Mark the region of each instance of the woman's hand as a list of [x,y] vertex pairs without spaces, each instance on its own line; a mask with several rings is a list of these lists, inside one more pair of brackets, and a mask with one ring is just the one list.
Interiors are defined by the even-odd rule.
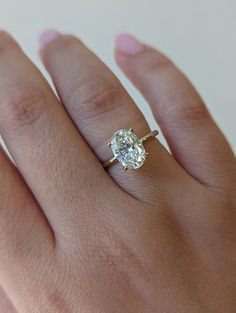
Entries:
[[112,156],[106,144],[116,129],[133,127],[138,136],[143,136],[150,131],[147,123],[136,105],[109,69],[82,43],[74,37],[50,31],[41,35],[41,57],[57,88],[59,100],[41,74],[25,55],[15,41],[3,31],[0,36],[0,131],[17,166],[11,163],[2,150],[0,156],[0,283],[18,313],[63,313],[174,312],[235,313],[236,298],[236,165],[234,156],[226,140],[214,122],[198,94],[180,71],[162,54],[126,35],[118,36],[116,43],[116,60],[121,68],[147,99],[170,147],[172,156],[156,139],[145,145],[149,155],[143,167],[138,170],[124,172],[120,164],[116,164],[106,171],[100,163]]

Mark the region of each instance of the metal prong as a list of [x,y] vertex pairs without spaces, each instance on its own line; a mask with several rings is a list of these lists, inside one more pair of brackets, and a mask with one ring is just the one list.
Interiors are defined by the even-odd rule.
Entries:
[[129,132],[133,132],[133,128],[129,128]]
[[147,152],[145,152],[146,157],[149,156],[149,153]]
[[111,146],[111,142],[107,142],[107,146],[110,147]]
[[123,168],[124,171],[127,171],[128,169],[125,165]]

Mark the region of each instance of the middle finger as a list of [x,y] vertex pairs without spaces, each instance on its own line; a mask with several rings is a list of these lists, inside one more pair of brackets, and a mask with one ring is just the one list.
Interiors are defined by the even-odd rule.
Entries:
[[[80,206],[80,211],[70,203],[82,201],[86,193],[95,194],[97,186],[96,180],[108,180],[99,162],[79,133],[66,112],[40,73],[24,54],[16,42],[7,33],[0,33],[0,73],[4,73],[0,77],[0,124],[1,132],[13,158],[54,229],[73,224],[74,216],[79,214],[85,206]],[[100,183],[101,188],[104,185]]]

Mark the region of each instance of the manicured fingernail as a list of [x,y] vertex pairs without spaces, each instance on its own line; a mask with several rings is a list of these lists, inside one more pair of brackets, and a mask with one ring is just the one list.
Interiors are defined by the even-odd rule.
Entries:
[[39,36],[39,44],[41,49],[45,47],[54,40],[58,38],[61,34],[58,31],[50,29],[50,30],[43,31]]
[[115,40],[116,49],[121,53],[127,55],[135,55],[141,52],[143,49],[144,48],[142,43],[132,36],[128,34],[121,34],[117,36]]

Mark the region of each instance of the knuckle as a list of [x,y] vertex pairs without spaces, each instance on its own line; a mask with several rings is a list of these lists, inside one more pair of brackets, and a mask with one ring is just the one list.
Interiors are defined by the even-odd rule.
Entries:
[[175,68],[173,63],[172,63],[170,59],[169,59],[165,56],[161,54],[158,54],[157,56],[157,52],[152,50],[148,50],[146,54],[144,56],[142,64],[142,75],[150,75],[158,73],[167,71],[172,70]]
[[200,122],[204,120],[209,117],[209,113],[204,104],[197,101],[190,102],[186,103],[183,102],[181,105],[172,103],[171,105],[167,100],[167,103],[164,103],[162,107],[162,115],[175,123],[181,123],[186,121],[191,122]]
[[95,80],[92,80],[83,84],[78,87],[73,88],[74,90],[69,97],[69,103],[71,103],[72,111],[72,115],[77,116],[79,113],[82,118],[91,119],[98,118],[109,112],[114,110],[118,106],[116,102],[120,101],[121,96],[121,92],[115,85],[111,83],[99,82]]
[[9,92],[2,102],[2,114],[7,123],[9,127],[15,129],[19,129],[35,125],[40,120],[42,116],[45,111],[45,105],[44,103],[45,97],[42,91],[31,89],[22,89],[16,89]]
[[[161,110],[160,114],[162,117],[170,119],[177,123],[182,122],[186,120],[193,121],[199,121],[204,120],[209,117],[209,113],[207,109],[199,95],[195,91],[191,86],[187,86],[188,90],[186,91],[179,92],[175,100],[172,95],[168,95],[163,98],[160,104]],[[147,53],[144,58],[142,65],[142,69],[141,74],[143,77],[148,76],[152,78],[158,76],[156,75],[161,75],[174,77],[177,82],[183,80],[183,76],[172,62],[172,61],[165,56],[161,54],[157,54],[157,52],[152,50],[147,50]],[[142,84],[146,84],[145,80]]]

